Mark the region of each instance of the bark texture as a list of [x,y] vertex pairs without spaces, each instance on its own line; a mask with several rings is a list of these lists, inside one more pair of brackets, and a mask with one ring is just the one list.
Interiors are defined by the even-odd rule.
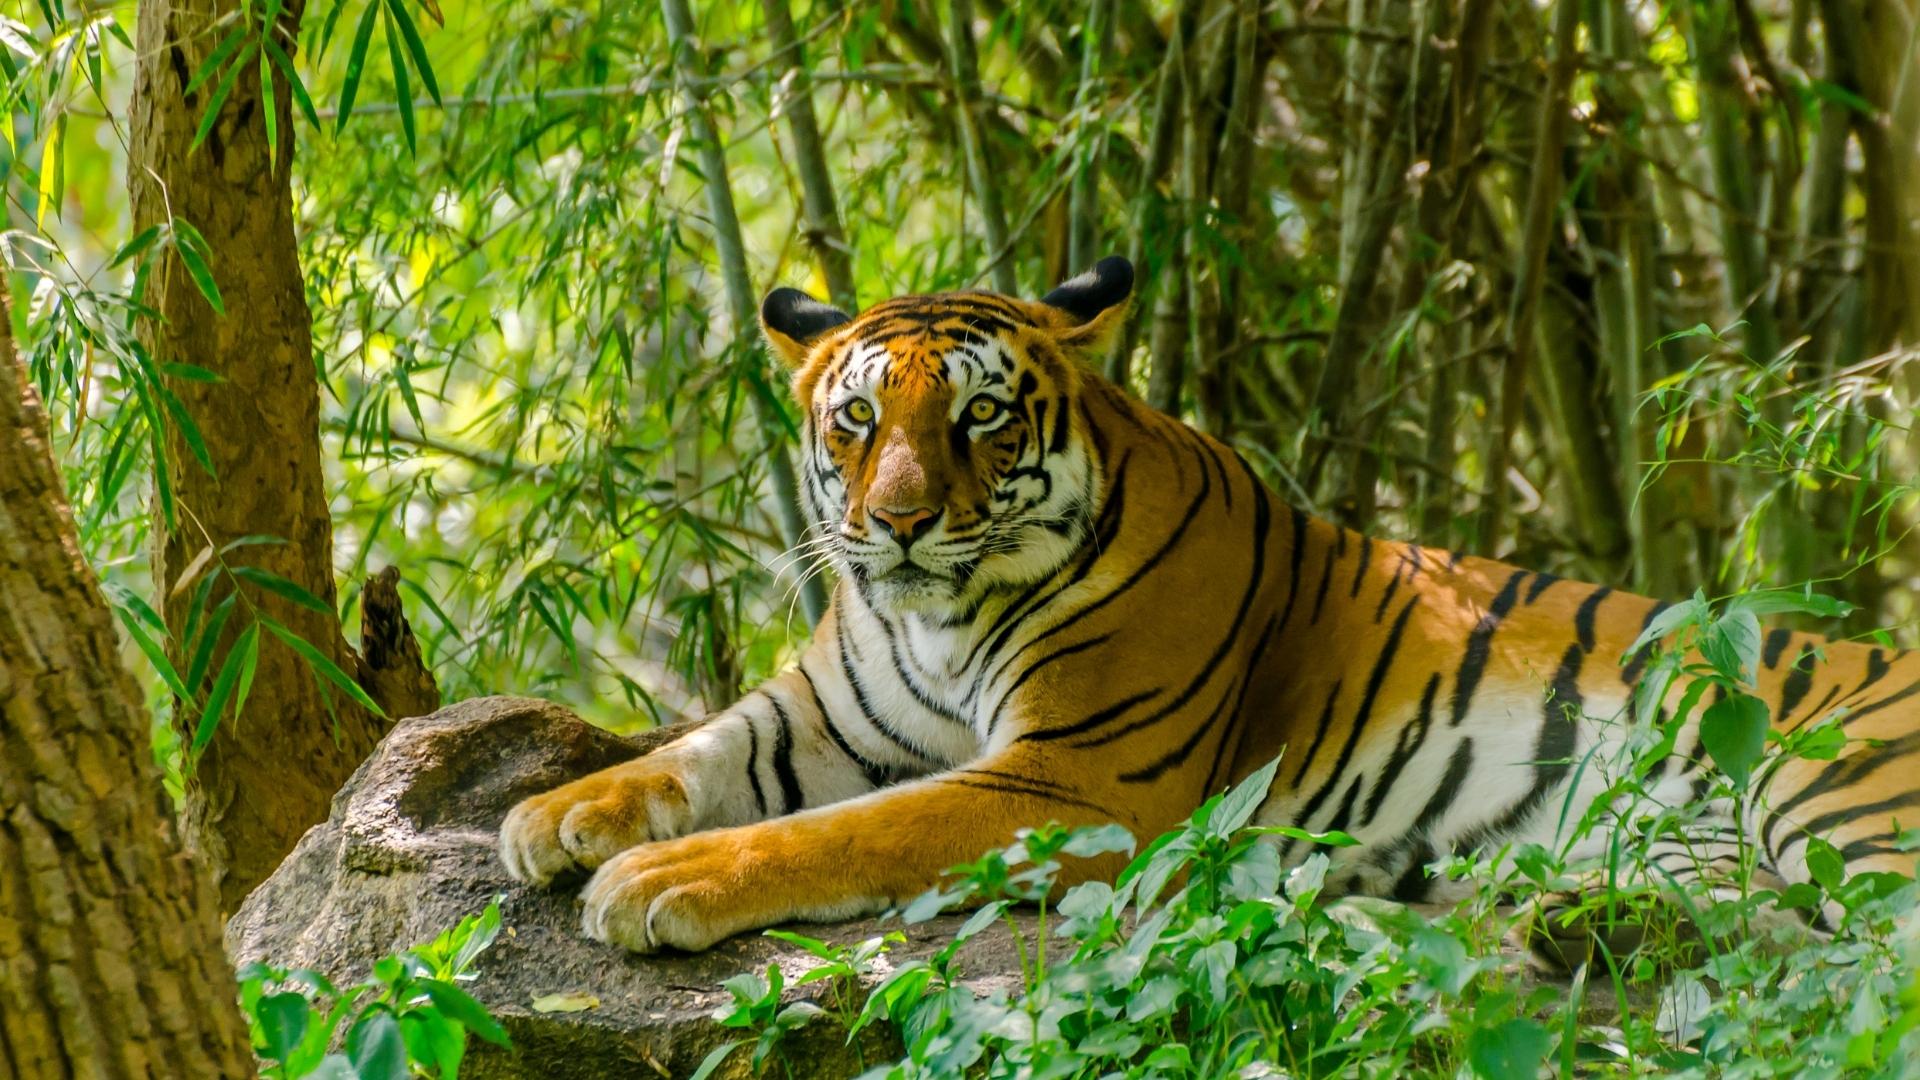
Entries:
[[[242,8],[242,0],[194,4],[143,0],[138,15],[138,63],[132,104],[130,192],[136,230],[184,218],[205,236],[226,314],[217,313],[175,256],[154,273],[146,300],[159,317],[142,322],[141,339],[158,361],[194,363],[221,376],[217,383],[172,379],[169,386],[199,425],[213,469],[201,468],[177,425],[168,433],[166,470],[177,506],[171,523],[156,505],[154,577],[178,655],[195,590],[174,588],[202,553],[244,536],[269,535],[286,542],[238,548],[223,558],[272,572],[328,602],[329,612],[313,611],[249,585],[241,611],[263,613],[288,628],[366,686],[391,716],[431,710],[417,648],[382,647],[376,659],[410,669],[391,679],[376,678],[345,641],[337,610],[331,527],[320,459],[318,400],[310,321],[294,236],[290,179],[294,124],[287,87],[275,87],[278,146],[270,157],[258,65],[246,65],[202,145],[192,145],[213,80],[189,94],[186,86]],[[186,840],[214,872],[227,911],[275,867],[305,829],[325,818],[330,797],[388,726],[335,691],[329,699],[305,660],[271,635],[264,635],[252,695],[241,718],[224,722],[199,763],[185,817]],[[278,40],[291,53],[304,4],[286,3]],[[226,624],[229,640],[248,622],[237,616]],[[223,579],[208,602],[217,605],[229,586]],[[397,596],[384,610],[398,617]]]
[[181,857],[148,745],[147,722],[137,688],[117,657],[115,635],[95,580],[80,558],[69,509],[50,453],[45,418],[14,354],[4,299],[0,297],[0,914],[0,1078],[97,1077],[219,1077],[252,1075],[252,1060],[224,955],[213,894],[194,863]]

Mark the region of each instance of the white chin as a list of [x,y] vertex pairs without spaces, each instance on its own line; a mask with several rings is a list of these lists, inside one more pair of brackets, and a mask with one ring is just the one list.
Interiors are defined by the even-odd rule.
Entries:
[[952,603],[956,599],[954,582],[946,577],[925,573],[903,573],[895,571],[872,579],[870,583],[871,594],[876,605],[898,610],[923,610],[936,609]]

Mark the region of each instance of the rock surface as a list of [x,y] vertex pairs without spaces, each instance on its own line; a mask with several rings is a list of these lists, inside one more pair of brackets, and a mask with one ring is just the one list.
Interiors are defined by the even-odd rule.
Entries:
[[[539,700],[495,697],[463,702],[397,725],[336,796],[328,821],[310,830],[279,869],[248,898],[226,927],[227,952],[238,963],[256,961],[321,970],[338,982],[364,979],[375,959],[430,939],[500,894],[504,930],[476,966],[482,976],[468,987],[506,1026],[516,1046],[508,1053],[473,1039],[465,1075],[566,1080],[618,1076],[686,1077],[715,1045],[736,1034],[712,1022],[712,1011],[730,1000],[720,981],[777,962],[789,982],[819,962],[802,950],[768,938],[746,935],[694,956],[638,957],[581,937],[574,889],[533,890],[510,881],[496,854],[496,827],[514,802],[573,778],[636,756],[685,730],[671,727],[626,740],[596,729],[560,706]],[[822,1020],[790,1034],[781,1046],[803,1076],[851,1076],[899,1051],[880,1031],[855,1051],[837,1024]],[[891,952],[893,962],[927,955],[959,925],[959,916],[912,927],[870,920],[802,930],[838,944],[903,929],[911,939]],[[970,941],[964,963],[982,989],[1018,968],[1006,934],[984,934]],[[530,1007],[535,997],[577,991],[599,999],[598,1007],[574,1013],[539,1013]],[[720,1076],[747,1076],[745,1050],[732,1055]],[[816,998],[827,991],[823,981],[800,991]]]

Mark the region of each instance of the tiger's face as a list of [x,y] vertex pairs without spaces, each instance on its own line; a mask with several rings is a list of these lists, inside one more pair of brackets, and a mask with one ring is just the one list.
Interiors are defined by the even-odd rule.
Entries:
[[1087,538],[1099,492],[1098,464],[1077,402],[1083,359],[1119,326],[1133,277],[1125,260],[1111,259],[1035,302],[976,292],[898,298],[851,317],[793,290],[775,290],[762,306],[762,323],[777,353],[794,369],[794,390],[805,411],[800,484],[814,544],[871,602],[889,610],[950,614],[967,610],[987,593],[1040,580],[1061,566]]

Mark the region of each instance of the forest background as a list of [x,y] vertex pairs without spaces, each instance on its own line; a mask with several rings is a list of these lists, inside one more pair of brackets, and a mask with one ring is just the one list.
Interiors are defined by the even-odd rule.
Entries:
[[851,310],[899,293],[982,286],[1033,296],[1112,251],[1139,267],[1138,313],[1106,374],[1232,443],[1292,504],[1355,527],[1668,597],[1810,582],[1854,606],[1827,631],[1907,646],[1920,642],[1914,424],[1920,379],[1920,85],[1911,0],[1479,0],[700,3],[574,5],[421,0],[226,0],[205,5],[7,0],[0,47],[10,119],[0,157],[14,335],[44,399],[85,557],[102,578],[151,708],[154,751],[231,903],[279,859],[380,730],[379,707],[351,678],[365,582],[391,564],[440,695],[536,693],[625,729],[720,705],[794,655],[820,608],[824,581],[799,557],[788,461],[796,414],[757,340],[752,304],[773,285],[798,284]]

